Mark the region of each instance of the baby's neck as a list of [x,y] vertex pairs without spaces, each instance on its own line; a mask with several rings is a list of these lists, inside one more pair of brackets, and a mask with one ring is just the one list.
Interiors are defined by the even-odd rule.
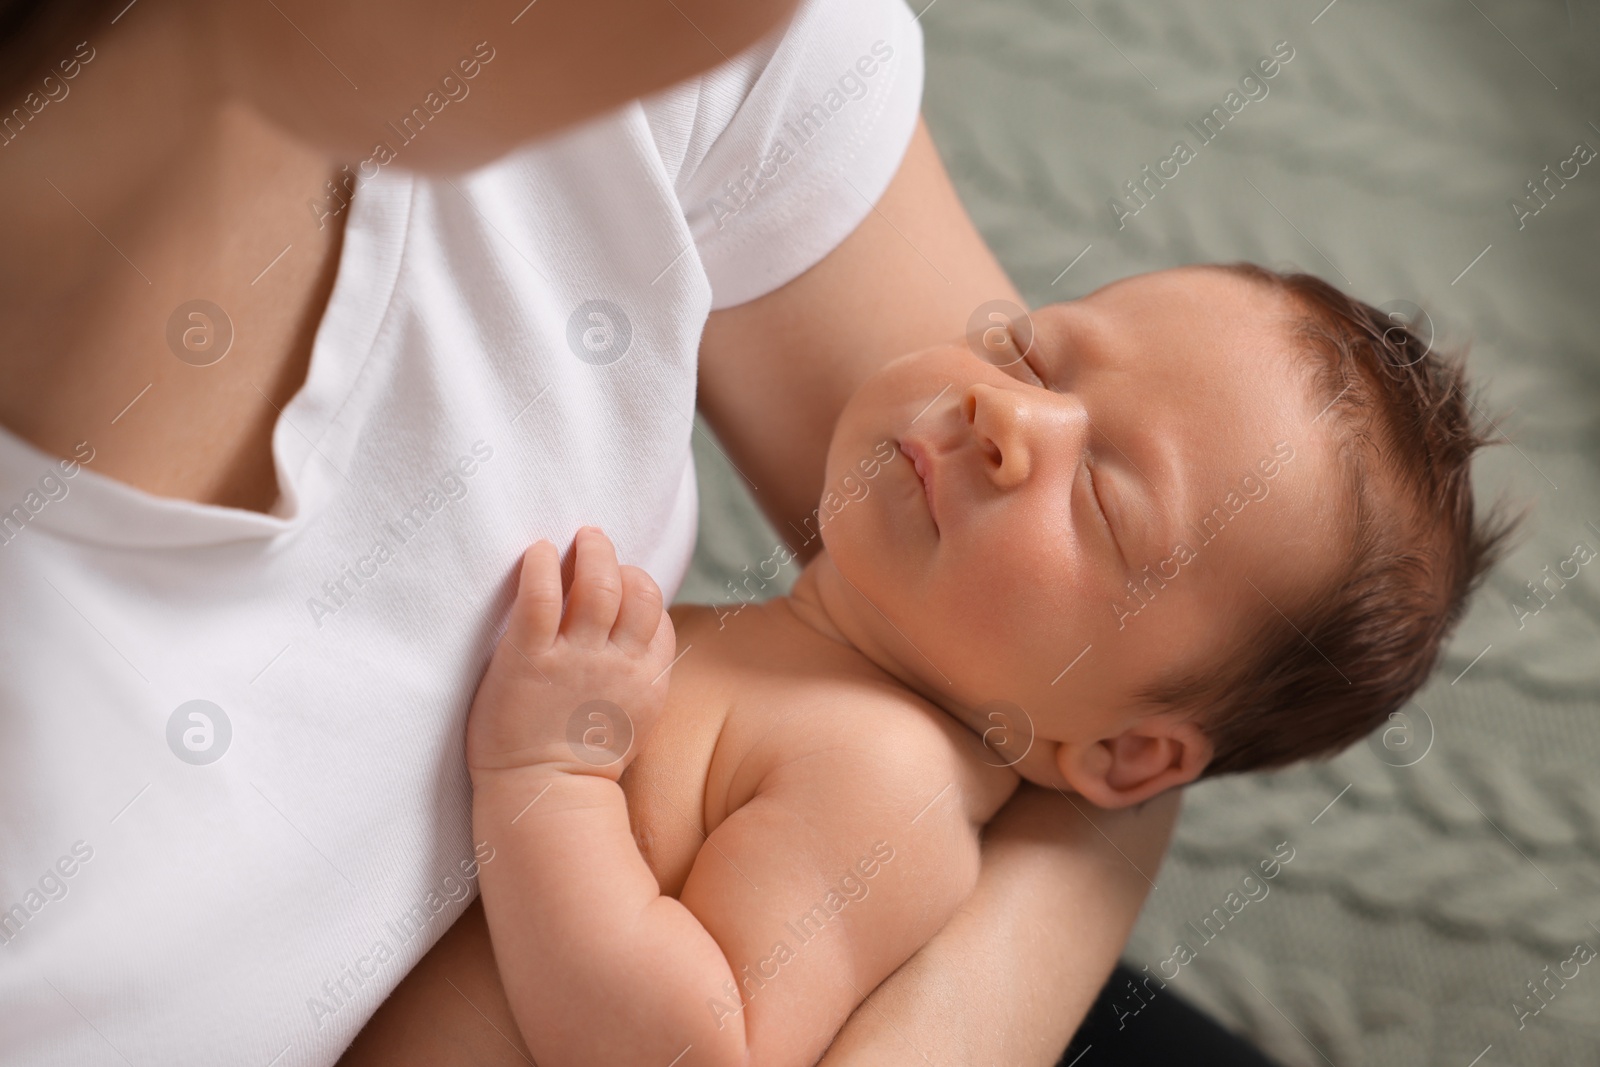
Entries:
[[832,566],[824,548],[813,560],[804,567],[786,596],[782,598],[799,621],[822,636],[845,645],[870,659],[835,622],[818,589],[819,566]]
[[885,642],[881,636],[886,629],[899,630],[854,584],[835,567],[827,549],[823,548],[816,557],[807,564],[784,601],[797,622],[821,636],[850,648],[905,687],[947,711],[952,711],[950,694],[936,689],[924,680],[919,664],[910,662],[904,657],[918,655],[913,648],[902,650]]

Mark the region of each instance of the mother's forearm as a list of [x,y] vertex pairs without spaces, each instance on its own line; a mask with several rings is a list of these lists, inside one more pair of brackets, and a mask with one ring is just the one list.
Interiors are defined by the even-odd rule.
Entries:
[[820,1064],[825,1067],[865,1064],[1055,1064],[1117,961],[1153,881],[1180,806],[1176,792],[1153,800],[1136,810],[1105,812],[1055,792],[1025,785],[989,826],[984,842],[982,871],[975,893],[939,934],[874,991],[850,1019]]

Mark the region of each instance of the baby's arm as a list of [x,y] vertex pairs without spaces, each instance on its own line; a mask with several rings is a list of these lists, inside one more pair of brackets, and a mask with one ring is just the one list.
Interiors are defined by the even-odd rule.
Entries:
[[[553,544],[535,544],[524,557],[518,601],[468,718],[468,758],[474,779],[474,835],[493,844],[498,858],[481,869],[480,885],[506,992],[524,1038],[541,1065],[607,1063],[661,1065],[814,1063],[853,1008],[942,925],[976,880],[977,832],[958,801],[963,792],[954,751],[930,741],[874,749],[866,732],[852,749],[776,768],[754,787],[754,796],[716,828],[700,852],[679,900],[664,896],[634,842],[618,777],[625,764],[580,743],[583,727],[615,730],[620,721],[589,720],[588,701],[607,700],[627,711],[636,752],[662,706],[675,641],[655,584],[636,568],[618,568],[609,542],[595,529],[579,533],[574,581],[564,620],[558,556]],[[575,711],[580,744],[568,742]]]
[[862,728],[832,738],[761,776],[752,797],[717,826],[699,852],[679,898],[710,932],[737,973],[738,988],[718,989],[700,1008],[729,1029],[741,1021],[751,1064],[815,1064],[854,1010],[882,982],[942,928],[976,884],[979,868],[979,821],[992,813],[967,811],[967,799],[975,794],[955,750],[937,732],[871,721],[882,708],[863,707]]

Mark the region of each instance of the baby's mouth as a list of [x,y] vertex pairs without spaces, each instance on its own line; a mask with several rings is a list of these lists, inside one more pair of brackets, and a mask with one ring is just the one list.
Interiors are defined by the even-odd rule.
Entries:
[[937,535],[939,531],[939,525],[931,483],[932,465],[923,446],[915,441],[902,441],[899,448],[910,462],[922,488],[929,514]]

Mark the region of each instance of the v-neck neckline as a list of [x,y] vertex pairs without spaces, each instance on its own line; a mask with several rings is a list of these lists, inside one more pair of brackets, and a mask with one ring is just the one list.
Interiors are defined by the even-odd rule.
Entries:
[[[269,439],[279,494],[268,513],[154,494],[81,464],[70,478],[62,473],[63,458],[49,454],[0,424],[0,523],[21,507],[29,519],[6,523],[4,534],[13,540],[46,531],[76,540],[130,548],[187,547],[283,537],[306,527],[346,479],[355,433],[335,433],[337,419],[373,349],[394,294],[411,214],[415,179],[407,172],[381,173],[363,184],[351,201],[333,286],[314,337],[305,380],[278,414]],[[53,473],[66,487],[66,493],[53,500],[41,490],[40,479]],[[31,496],[43,502],[35,512],[26,505]]]

